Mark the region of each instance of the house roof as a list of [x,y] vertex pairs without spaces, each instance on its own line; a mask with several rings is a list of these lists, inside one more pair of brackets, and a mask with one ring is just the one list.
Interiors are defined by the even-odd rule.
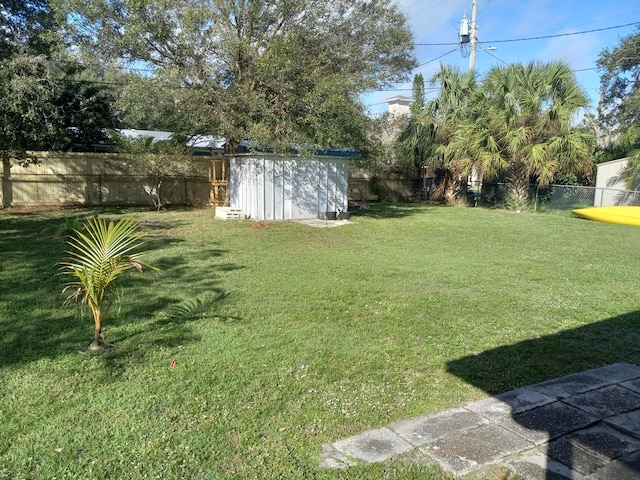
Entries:
[[389,103],[405,103],[409,104],[413,102],[413,98],[401,95],[398,95],[384,100],[384,102]]
[[[190,138],[187,143],[188,147],[200,149],[224,149],[226,144],[226,138],[208,135],[195,135]],[[165,141],[170,139],[173,133],[165,131],[144,130],[134,129],[121,129],[117,131],[122,135],[129,138],[136,138],[140,137],[147,138],[151,138],[155,141]],[[349,147],[343,148],[329,148],[316,152],[316,155],[323,156],[331,156],[350,157],[356,155],[357,151],[353,148]],[[240,145],[244,151],[251,146],[251,142],[241,141]],[[305,148],[297,145],[296,150],[304,149]]]
[[632,158],[628,157],[624,157],[622,158],[616,159],[605,162],[598,163],[596,166],[597,167],[606,165],[610,165],[618,163],[623,163],[627,162]]
[[[154,142],[169,140],[173,133],[165,131],[144,130],[132,129],[121,129],[117,131],[125,137],[134,138],[142,137],[145,138],[152,138]],[[187,143],[187,146],[194,148],[223,148],[226,142],[224,138],[207,135],[198,135],[191,137]]]

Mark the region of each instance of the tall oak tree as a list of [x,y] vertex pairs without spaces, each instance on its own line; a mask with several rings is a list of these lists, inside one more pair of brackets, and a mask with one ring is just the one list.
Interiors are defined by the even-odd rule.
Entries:
[[381,88],[404,79],[415,65],[412,36],[403,14],[388,0],[55,0],[64,18],[71,19],[69,26],[74,40],[106,61],[134,64],[149,69],[149,76],[179,85],[174,100],[182,132],[225,136],[229,151],[235,151],[242,140],[250,140],[255,147],[285,151],[295,146],[318,148],[350,146],[363,149],[368,145],[370,120],[360,99],[363,92]]

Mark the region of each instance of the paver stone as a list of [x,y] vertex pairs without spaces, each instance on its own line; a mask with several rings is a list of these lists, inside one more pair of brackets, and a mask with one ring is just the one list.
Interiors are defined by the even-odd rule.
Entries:
[[358,435],[334,442],[333,447],[356,459],[366,463],[380,462],[412,450],[414,447],[398,435],[386,428],[368,431]]
[[605,419],[605,422],[613,427],[633,436],[640,439],[640,409],[632,411],[628,412]]
[[590,374],[586,373],[578,373],[569,375],[555,379],[531,385],[526,388],[542,394],[559,399],[565,398],[569,396],[581,393],[608,385],[612,382],[603,378],[602,376]]
[[548,455],[556,460],[585,475],[590,474],[603,467],[612,460],[624,455],[640,450],[640,441],[606,425],[600,423],[595,426],[566,435],[550,443],[547,448]]
[[505,419],[497,424],[515,432],[533,443],[538,444],[551,440],[565,434],[588,426],[598,420],[594,416],[561,402],[555,402],[516,415],[511,418]]
[[564,402],[584,411],[599,418],[605,418],[640,408],[640,394],[618,385],[612,385],[566,398],[565,397]]
[[458,475],[463,475],[487,463],[494,462],[511,454],[532,448],[533,445],[521,437],[503,428],[489,424],[468,431],[451,434],[419,449],[433,458],[446,469]]
[[514,473],[527,480],[582,480],[585,478],[580,474],[573,471],[565,465],[548,458],[543,452],[533,452],[528,455],[509,460],[507,464]]
[[628,380],[640,378],[640,367],[629,363],[616,363],[585,371],[586,374],[597,376],[612,383],[615,383]]
[[495,420],[526,411],[555,401],[556,399],[525,388],[517,389],[484,399],[466,404],[465,408],[477,413],[491,420]]
[[392,424],[389,428],[397,433],[412,444],[416,446],[421,446],[441,438],[451,432],[467,430],[488,422],[483,418],[477,414],[461,408],[456,408],[438,414],[410,419]]

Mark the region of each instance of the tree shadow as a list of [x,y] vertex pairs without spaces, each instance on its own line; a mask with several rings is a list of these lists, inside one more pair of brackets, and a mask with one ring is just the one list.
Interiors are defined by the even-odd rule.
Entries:
[[376,203],[370,203],[367,208],[357,207],[350,210],[351,216],[356,218],[359,217],[364,217],[378,219],[387,219],[404,218],[425,213],[436,208],[432,206],[426,206],[423,204],[398,204]]
[[[640,435],[640,428],[635,432],[624,431],[622,440],[610,429],[620,415],[640,415],[640,389],[622,382],[636,381],[640,376],[640,341],[640,310],[588,325],[508,345],[498,347],[448,362],[447,371],[491,395],[497,404],[508,407],[507,429],[512,425],[526,438],[544,439],[540,445],[545,445],[547,458],[552,459],[543,467],[546,480],[570,478],[572,469],[584,475],[592,474],[584,469],[604,467],[597,462],[617,461],[613,466],[620,472],[626,472],[621,478],[640,478],[640,440],[631,437]],[[619,395],[612,410],[601,404],[607,395]],[[577,401],[578,397],[585,402],[583,406]]]
[[190,297],[178,302],[173,302],[164,310],[164,314],[158,319],[153,322],[153,325],[163,327],[183,324],[187,322],[199,320],[205,318],[226,323],[238,321],[240,317],[237,317],[225,314],[220,307],[225,303],[231,299],[231,295],[218,288],[214,288],[213,290],[197,297]]
[[121,376],[131,367],[146,362],[147,353],[156,349],[170,350],[179,349],[188,344],[197,343],[202,340],[202,336],[194,331],[191,324],[195,322],[206,322],[219,324],[240,321],[240,318],[226,315],[224,307],[230,296],[219,288],[212,292],[195,297],[189,297],[178,301],[174,298],[164,297],[156,299],[156,303],[150,306],[150,309],[158,309],[154,320],[147,322],[139,322],[118,336],[116,347],[99,355],[103,367],[102,378],[108,383]]
[[19,364],[57,356],[60,352],[73,350],[79,346],[80,337],[77,325],[67,317],[61,308],[63,298],[61,294],[63,280],[58,274],[58,264],[64,256],[64,245],[62,240],[44,232],[54,232],[64,219],[60,217],[44,217],[34,212],[3,213],[0,219],[0,248],[3,253],[0,259],[0,281],[2,285],[0,300],[0,366]]
[[[45,358],[54,358],[76,352],[86,352],[92,336],[92,321],[87,315],[80,319],[75,307],[62,308],[64,297],[61,292],[66,280],[59,272],[59,263],[66,257],[64,241],[52,235],[71,212],[58,210],[54,213],[30,212],[8,215],[4,211],[0,216],[0,248],[3,252],[0,262],[0,281],[3,286],[0,295],[0,369],[4,366],[24,365]],[[170,224],[164,219],[145,221],[144,226],[151,234],[145,249],[161,256],[152,262],[163,270],[163,274],[125,275],[122,284],[125,292],[120,313],[113,307],[107,320],[106,329],[107,340],[113,341],[119,346],[112,352],[105,352],[105,361],[113,366],[114,372],[133,362],[145,344],[168,347],[199,341],[191,325],[195,320],[234,321],[238,319],[225,316],[223,305],[231,298],[221,287],[220,273],[244,267],[223,261],[228,251],[209,245],[199,250],[189,249],[188,259],[173,248],[185,240],[166,231],[177,226],[172,217]],[[73,210],[73,214],[87,218],[94,211],[79,211]],[[110,209],[108,215],[117,215],[122,210]],[[149,335],[149,330],[158,328],[158,335]]]

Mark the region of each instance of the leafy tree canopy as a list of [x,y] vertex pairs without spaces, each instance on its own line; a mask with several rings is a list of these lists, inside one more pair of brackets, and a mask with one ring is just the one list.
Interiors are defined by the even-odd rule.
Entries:
[[640,26],[638,31],[623,38],[618,46],[603,50],[600,54],[597,64],[601,74],[601,86],[600,90],[601,98],[599,106],[599,119],[607,127],[619,133],[623,133],[630,128],[640,128]]
[[75,144],[89,144],[101,140],[105,128],[115,124],[110,108],[111,98],[105,88],[98,84],[78,78],[84,67],[68,54],[53,15],[45,0],[27,1],[5,0],[0,6],[0,99],[0,155],[3,159],[16,158],[26,162],[28,150],[50,150],[65,149]]
[[55,23],[45,0],[1,0],[0,5],[0,60],[12,56],[22,49],[26,49],[32,53],[45,53],[49,51],[52,43],[52,28]]
[[176,131],[184,130],[177,115],[177,103],[180,96],[180,85],[177,81],[165,78],[149,77],[135,73],[127,73],[119,81],[121,85],[116,94],[115,104],[118,112],[118,116],[122,127],[147,130]]
[[425,103],[425,87],[423,75],[420,73],[414,76],[413,83],[413,101],[410,107],[413,114],[415,114],[420,112],[424,107]]
[[454,66],[442,64],[439,72],[432,76],[429,81],[432,86],[439,82],[441,86],[437,97],[424,103],[421,109],[412,105],[412,115],[399,136],[399,143],[404,170],[415,174],[425,165],[444,170],[445,176],[435,194],[436,197],[442,197],[449,203],[455,202],[457,193],[462,193],[466,187],[466,177],[471,174],[473,164],[464,157],[448,155],[447,148],[453,139],[456,129],[466,117],[472,116],[472,121],[479,118],[480,113],[475,111],[474,107],[481,93],[478,87],[476,74],[472,72],[462,72]]
[[74,40],[107,61],[142,62],[154,71],[152,76],[178,89],[173,96],[182,133],[198,133],[224,136],[231,151],[244,139],[283,151],[295,145],[361,147],[367,143],[369,120],[358,96],[367,89],[376,89],[403,79],[414,65],[412,36],[406,25],[406,19],[389,0],[141,0],[92,0],[55,0],[65,18],[74,18],[71,27]]
[[68,59],[48,58],[42,55],[20,54],[0,62],[0,155],[6,158],[12,157],[23,160],[27,160],[27,151],[48,150],[64,150],[73,145],[87,145],[101,141],[104,137],[104,128],[112,126],[114,120],[110,114],[111,97],[105,90],[95,83],[77,80],[76,76],[81,67]]

